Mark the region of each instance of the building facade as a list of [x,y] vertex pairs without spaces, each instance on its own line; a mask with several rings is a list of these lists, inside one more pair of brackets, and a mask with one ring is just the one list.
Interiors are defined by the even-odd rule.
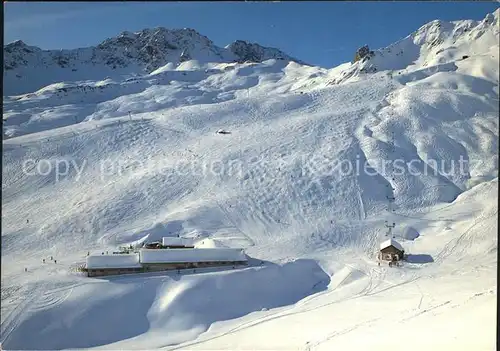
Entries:
[[187,269],[206,268],[211,267],[238,266],[247,265],[248,261],[243,249],[223,248],[205,248],[201,249],[191,248],[181,248],[171,249],[165,248],[163,249],[141,249],[138,253],[129,254],[95,255],[87,257],[86,272],[89,277],[140,273]]

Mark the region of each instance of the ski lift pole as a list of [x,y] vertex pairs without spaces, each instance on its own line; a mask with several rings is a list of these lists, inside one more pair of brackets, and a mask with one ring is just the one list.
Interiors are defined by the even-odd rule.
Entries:
[[[393,221],[392,225],[391,225],[387,223],[389,222],[385,221],[385,226],[387,229],[386,237],[387,236],[391,236],[392,232],[392,229],[395,228],[395,224],[396,225]],[[394,234],[392,237],[394,238]]]

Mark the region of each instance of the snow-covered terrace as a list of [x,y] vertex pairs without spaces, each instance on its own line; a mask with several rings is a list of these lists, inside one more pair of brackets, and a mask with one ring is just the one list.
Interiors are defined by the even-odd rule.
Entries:
[[141,266],[139,259],[139,254],[114,254],[112,255],[95,255],[87,256],[86,263],[87,269],[99,269],[126,268],[140,268]]
[[87,269],[103,269],[126,268],[141,268],[143,263],[169,263],[224,262],[238,262],[247,261],[247,258],[242,249],[226,248],[216,248],[194,249],[186,248],[188,249],[141,249],[139,253],[129,254],[97,255],[88,256],[86,262]]
[[140,249],[140,263],[178,263],[201,262],[225,262],[248,261],[242,249],[226,248],[202,249]]

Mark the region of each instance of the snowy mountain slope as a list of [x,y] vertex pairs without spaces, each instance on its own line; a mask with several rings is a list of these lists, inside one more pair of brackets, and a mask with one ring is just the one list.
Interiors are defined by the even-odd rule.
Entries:
[[[482,184],[464,194],[443,213],[436,209],[420,219],[422,239],[406,247],[415,258],[425,251],[441,264],[421,263],[410,264],[406,269],[388,270],[350,256],[343,268],[332,266],[331,258],[319,254],[322,270],[312,261],[298,260],[282,266],[270,265],[254,269],[185,275],[107,278],[88,281],[87,277],[68,279],[62,267],[30,267],[30,274],[51,282],[50,286],[30,285],[30,294],[23,304],[14,328],[9,318],[2,324],[4,343],[12,348],[45,349],[85,348],[95,346],[101,349],[117,348],[136,349],[152,348],[185,349],[252,349],[266,347],[277,349],[304,348],[325,350],[352,345],[381,349],[390,343],[390,335],[396,334],[408,341],[407,349],[414,350],[429,346],[429,338],[415,337],[416,329],[421,334],[438,337],[438,344],[447,347],[453,345],[481,350],[492,349],[495,337],[494,327],[494,303],[496,295],[496,239],[493,234],[497,225],[497,204],[493,201],[484,201],[485,195],[499,189],[495,181]],[[445,231],[434,225],[441,213],[452,223],[453,230]],[[482,220],[480,226],[474,225],[475,219],[463,219],[463,209]],[[481,328],[471,337],[471,331],[480,319]],[[25,338],[21,336],[36,332],[37,338]],[[20,274],[20,279],[34,279]],[[462,323],[454,323],[458,315]],[[390,325],[392,333],[385,332]]]
[[107,76],[117,78],[125,75],[132,76],[151,72],[169,63],[175,65],[191,60],[196,60],[204,62],[260,62],[271,59],[278,59],[299,61],[274,48],[268,48],[238,40],[223,48],[217,47],[211,40],[192,29],[181,29],[171,30],[161,27],[152,29],[145,29],[137,33],[123,32],[119,36],[107,39],[95,47],[83,48],[72,50],[43,50],[37,47],[27,45],[20,40],[4,46],[4,95],[16,95],[33,92],[49,84],[58,82],[102,79]]
[[268,60],[258,64],[219,64],[215,63],[201,64],[197,61],[185,62],[172,70],[168,65],[146,75],[128,79],[124,81],[108,79],[97,81],[58,83],[52,84],[32,93],[15,97],[4,97],[4,137],[10,137],[65,126],[83,121],[106,118],[128,116],[129,112],[134,115],[146,112],[158,112],[165,109],[201,104],[211,104],[234,100],[239,97],[275,91],[279,93],[294,90],[298,95],[310,80],[310,75],[317,75],[320,81],[326,70],[293,64],[278,60]]
[[[498,158],[498,56],[477,56],[471,62],[458,57],[403,74],[376,72],[332,85],[330,81],[356,65],[344,64],[331,71],[276,59],[247,64],[188,60],[176,67],[170,64],[126,80],[116,78],[57,83],[27,95],[4,98],[4,130],[11,138],[4,140],[2,201],[2,347],[13,349],[113,348],[120,349],[332,349],[355,345],[381,349],[390,344],[387,326],[408,340],[405,348],[420,349],[439,333],[443,348],[489,350],[494,340],[493,304],[496,297]],[[255,266],[236,270],[91,279],[76,275],[71,269],[83,261],[88,251],[114,250],[116,245],[152,241],[176,234],[196,239],[208,247],[243,247]],[[374,259],[379,242],[385,238],[384,221],[397,222],[395,232],[411,259],[401,268],[378,267]],[[480,52],[494,51],[490,41],[480,41],[481,37],[461,43]],[[403,161],[407,167],[398,175],[382,161]],[[396,199],[393,213],[386,211],[388,195]],[[232,133],[224,135],[214,133],[221,128]],[[457,314],[468,316],[456,325]],[[461,158],[470,161],[459,169]],[[360,164],[360,171],[345,169]]]
[[357,62],[347,69],[338,77],[332,80],[334,84],[358,79],[363,75],[375,72],[386,71],[404,84],[416,78],[415,74],[422,76],[428,76],[439,70],[461,72],[489,80],[498,85],[498,72],[490,63],[498,60],[499,22],[500,8],[493,13],[488,15],[481,21],[462,21],[448,22],[436,20],[425,25],[405,38],[385,48],[376,51]]

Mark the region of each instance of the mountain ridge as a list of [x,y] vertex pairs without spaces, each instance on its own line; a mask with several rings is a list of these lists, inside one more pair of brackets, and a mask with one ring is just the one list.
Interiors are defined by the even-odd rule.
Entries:
[[[256,43],[251,43],[241,40],[237,40],[225,47],[218,47],[209,38],[190,28],[178,29],[168,29],[164,27],[147,28],[135,33],[125,31],[114,37],[108,38],[95,46],[66,50],[44,50],[38,47],[28,45],[21,40],[10,43],[4,46],[4,79],[6,88],[4,92],[11,95],[31,92],[50,84],[62,81],[104,78],[104,76],[147,74],[169,63],[178,65],[185,61],[194,60],[202,62],[261,62],[271,59],[293,61],[302,64],[306,64],[276,48],[262,46]],[[28,78],[32,79],[36,74],[33,69],[43,69],[51,71],[49,75],[52,79],[39,81],[35,77],[35,82],[26,82]],[[97,75],[90,71],[101,68]],[[87,76],[77,72],[84,69]]]
[[377,49],[351,65],[348,69],[344,70],[341,75],[332,80],[332,84],[337,84],[352,81],[363,75],[383,71],[415,71],[429,67],[443,67],[457,61],[468,59],[473,56],[489,54],[483,50],[489,46],[492,56],[499,54],[495,51],[499,41],[499,26],[500,8],[492,13],[488,13],[482,21],[468,20],[449,21],[434,20],[427,23],[403,38],[383,48]]

